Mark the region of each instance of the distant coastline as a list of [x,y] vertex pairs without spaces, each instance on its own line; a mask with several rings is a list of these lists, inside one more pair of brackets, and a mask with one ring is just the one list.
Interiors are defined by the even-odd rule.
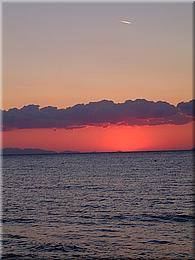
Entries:
[[5,148],[1,150],[1,154],[4,156],[9,155],[52,155],[71,154],[93,154],[112,153],[132,153],[159,152],[174,152],[191,151],[195,151],[195,148],[191,149],[173,150],[175,149],[165,150],[151,150],[129,151],[88,151],[84,152],[76,151],[65,151],[59,152],[50,150],[46,150],[33,148],[23,148],[25,149],[17,148]]
[[35,154],[39,155],[56,154],[61,154],[72,153],[70,154],[75,153],[80,153],[76,151],[66,151],[60,152],[49,150],[40,149],[32,148],[23,148],[25,149],[17,148],[5,148],[3,149],[2,150],[2,154],[5,155],[37,155]]

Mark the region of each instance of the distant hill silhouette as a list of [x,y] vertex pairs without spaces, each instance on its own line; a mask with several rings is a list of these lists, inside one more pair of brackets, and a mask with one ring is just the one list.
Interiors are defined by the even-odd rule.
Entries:
[[23,148],[25,149],[17,148],[6,148],[2,149],[2,154],[5,155],[21,155],[38,154],[59,154],[76,153],[80,153],[77,151],[71,151],[67,150],[65,151],[59,152],[48,150],[39,149],[33,148]]
[[10,155],[25,154],[51,154],[58,153],[54,151],[42,150],[43,149],[27,148],[23,149],[17,148],[4,148],[2,151],[3,155]]

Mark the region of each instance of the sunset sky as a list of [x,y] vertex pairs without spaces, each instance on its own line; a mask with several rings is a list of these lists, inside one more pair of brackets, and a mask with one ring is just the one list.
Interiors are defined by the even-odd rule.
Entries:
[[[57,3],[3,3],[3,108],[6,112],[4,118],[3,147],[38,148],[60,151],[66,150],[89,151],[119,151],[178,149],[189,149],[193,146],[192,131],[192,119],[189,111],[190,101],[193,97],[192,86],[192,3]],[[132,24],[124,24],[120,20],[129,20]],[[184,101],[185,108],[176,105]],[[27,106],[32,104],[41,106],[39,108]],[[41,110],[49,105],[51,110]],[[10,108],[19,108],[13,111],[7,112]],[[113,101],[113,103],[101,102],[103,100]],[[136,101],[144,98],[146,102]],[[82,106],[73,107],[79,104],[86,104]],[[154,103],[158,101],[163,103]]]

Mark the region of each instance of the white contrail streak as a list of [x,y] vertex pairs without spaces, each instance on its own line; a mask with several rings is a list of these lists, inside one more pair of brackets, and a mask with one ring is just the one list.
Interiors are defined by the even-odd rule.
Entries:
[[122,20],[119,22],[126,24],[131,24],[133,22],[126,20]]

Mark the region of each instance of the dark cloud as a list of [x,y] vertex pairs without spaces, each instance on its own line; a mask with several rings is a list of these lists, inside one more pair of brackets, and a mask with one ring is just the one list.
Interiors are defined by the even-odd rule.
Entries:
[[160,101],[156,102],[143,99],[137,99],[136,101],[128,100],[123,103],[115,103],[112,101],[104,100],[96,102],[91,102],[87,104],[78,104],[74,106],[63,109],[59,109],[55,107],[50,106],[42,108],[38,105],[31,104],[19,109],[17,108],[13,108],[3,112],[3,130],[37,128],[63,128],[70,129],[83,127],[92,125],[105,127],[111,124],[124,125],[150,125],[173,124],[185,124],[193,120],[194,114],[194,105],[195,99],[188,102],[182,102],[175,106],[168,103]]
[[188,102],[182,102],[177,105],[178,110],[182,113],[186,114],[186,115],[195,117],[195,100],[192,100]]

